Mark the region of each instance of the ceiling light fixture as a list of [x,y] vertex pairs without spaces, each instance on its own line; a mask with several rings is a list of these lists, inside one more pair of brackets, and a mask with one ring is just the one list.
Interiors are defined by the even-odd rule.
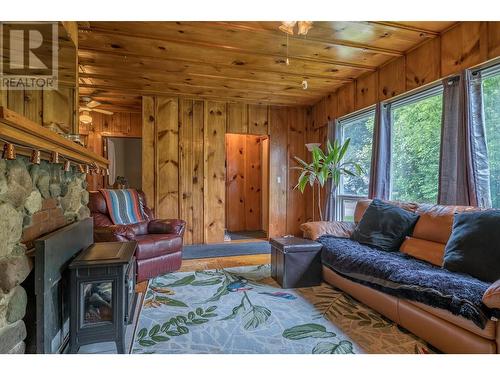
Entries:
[[294,35],[294,28],[297,23],[297,30],[297,34],[300,35],[307,35],[307,34],[312,27],[313,22],[311,21],[283,21],[281,25],[279,26],[279,30],[287,34],[288,35]]
[[[312,28],[313,21],[282,21],[281,25],[278,27],[280,31],[284,32],[286,35],[286,59],[285,61],[287,66],[290,65],[289,52],[288,54],[289,44],[289,36],[294,34],[294,28],[297,23],[297,31],[298,35],[307,35],[308,31]],[[307,89],[307,86],[303,89]]]
[[297,22],[298,21],[283,21],[281,25],[279,26],[279,30],[289,35],[293,35],[294,33],[294,27]]
[[298,21],[298,35],[307,35],[308,31],[312,28],[312,21]]
[[89,111],[83,111],[81,115],[79,117],[80,122],[85,123],[83,124],[88,124],[92,123],[92,117],[90,115]]

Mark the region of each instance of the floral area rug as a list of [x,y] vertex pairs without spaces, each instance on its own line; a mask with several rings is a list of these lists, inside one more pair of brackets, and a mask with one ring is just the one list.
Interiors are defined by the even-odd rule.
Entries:
[[134,339],[132,353],[182,354],[186,353],[241,354],[249,353],[296,354],[412,353],[430,353],[435,352],[427,344],[339,290],[325,284],[316,287],[296,289],[281,289],[270,276],[270,265],[167,274],[151,281],[145,296]]

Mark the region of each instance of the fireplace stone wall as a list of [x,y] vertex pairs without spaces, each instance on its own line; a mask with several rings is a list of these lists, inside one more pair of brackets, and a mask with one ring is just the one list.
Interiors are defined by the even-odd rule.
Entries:
[[84,174],[77,173],[74,169],[69,172],[64,172],[59,164],[51,164],[43,160],[40,165],[31,164],[27,158],[18,156],[16,160],[0,160],[0,353],[24,353],[25,349],[26,328],[23,318],[26,312],[27,294],[21,284],[32,270],[32,261],[29,253],[33,246],[33,240],[43,235],[77,220],[89,217],[90,213],[87,207],[88,195]]

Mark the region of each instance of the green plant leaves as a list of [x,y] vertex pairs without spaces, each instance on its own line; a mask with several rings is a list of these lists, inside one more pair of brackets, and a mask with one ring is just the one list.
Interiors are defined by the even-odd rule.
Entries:
[[254,305],[244,316],[245,321],[244,327],[245,329],[256,328],[262,324],[266,322],[271,315],[271,311],[263,306]]
[[350,139],[348,137],[342,145],[337,140],[332,144],[328,139],[326,147],[327,153],[325,154],[321,148],[314,146],[311,152],[311,156],[312,162],[309,163],[295,156],[294,159],[299,166],[291,168],[301,171],[296,187],[303,193],[308,182],[310,186],[317,184],[322,187],[326,184],[329,179],[332,179],[334,187],[337,187],[340,182],[341,175],[356,176],[360,175],[364,172],[358,164],[351,161],[343,161],[350,143]]
[[149,332],[149,335],[152,336],[156,335],[160,330],[160,325],[158,324],[154,326],[153,326]]
[[223,279],[219,277],[216,277],[212,278],[197,280],[191,282],[191,285],[196,286],[202,286],[215,285],[221,282],[222,280]]
[[353,346],[351,342],[346,340],[342,340],[337,344],[330,342],[321,342],[316,345],[312,350],[312,354],[354,354],[353,350]]
[[153,341],[158,343],[159,342],[165,342],[171,340],[168,337],[159,335],[154,335],[156,336],[152,336],[151,338]]
[[203,324],[209,322],[209,318],[218,316],[215,312],[218,306],[210,306],[205,310],[200,307],[193,311],[188,312],[187,315],[178,315],[169,319],[169,320],[161,325],[159,324],[154,325],[149,331],[145,328],[142,328],[137,334],[137,341],[140,345],[145,347],[155,345],[156,343],[168,341],[173,337],[184,335],[190,332],[188,326],[193,326]]
[[347,151],[348,147],[350,143],[350,138],[347,138],[344,143],[340,148],[340,150],[338,154],[338,161],[340,162],[343,158],[345,154]]
[[217,309],[217,306],[212,306],[208,307],[205,311],[207,313],[211,313]]
[[177,331],[169,330],[170,331],[165,331],[166,334],[170,336],[180,336],[181,334],[181,333]]
[[158,296],[154,299],[158,302],[165,305],[179,307],[187,307],[187,306],[184,302],[174,299],[164,296]]
[[139,344],[142,346],[149,347],[147,346],[152,346],[156,344],[156,342],[151,340],[145,339],[141,340],[139,340]]
[[169,341],[169,338],[165,336],[159,335],[161,328],[159,324],[155,324],[148,332],[146,328],[142,328],[137,334],[139,345],[147,347],[152,346],[159,342]]
[[139,339],[140,339],[144,338],[147,334],[147,332],[148,332],[146,328],[142,328],[138,333],[137,335]]
[[301,192],[303,193],[308,182],[309,181],[307,173],[308,173],[307,171],[303,171],[300,176],[298,182],[297,186],[295,188],[297,188],[298,187]]
[[191,284],[195,279],[196,278],[195,275],[192,274],[184,277],[172,283],[165,285],[168,287],[172,287],[183,286]]
[[229,292],[227,289],[227,287],[231,282],[229,278],[227,276],[224,280],[224,281],[214,294],[214,295],[203,302],[204,303],[217,301],[224,295],[228,294]]
[[235,318],[239,315],[245,311],[245,307],[244,303],[245,297],[242,297],[241,303],[233,308],[232,311],[232,313],[221,319],[219,320],[230,320]]
[[289,328],[284,331],[282,335],[286,338],[292,340],[300,340],[306,338],[328,338],[337,336],[332,332],[327,332],[325,327],[323,325],[312,323],[307,324],[299,325]]
[[195,324],[201,324],[205,323],[209,321],[209,319],[201,318],[196,318],[192,320],[192,323]]

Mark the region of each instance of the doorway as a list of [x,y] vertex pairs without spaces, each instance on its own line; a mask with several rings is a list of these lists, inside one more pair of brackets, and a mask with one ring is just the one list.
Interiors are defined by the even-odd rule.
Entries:
[[[109,167],[110,174],[108,177],[108,186],[118,188],[124,187],[142,190],[142,139],[129,137],[106,137],[105,146],[105,154],[110,162]],[[120,186],[123,181],[125,186]]]
[[266,240],[268,236],[268,212],[269,201],[268,197],[269,163],[269,143],[268,136],[239,134],[226,134],[226,206],[225,241],[241,241]]

